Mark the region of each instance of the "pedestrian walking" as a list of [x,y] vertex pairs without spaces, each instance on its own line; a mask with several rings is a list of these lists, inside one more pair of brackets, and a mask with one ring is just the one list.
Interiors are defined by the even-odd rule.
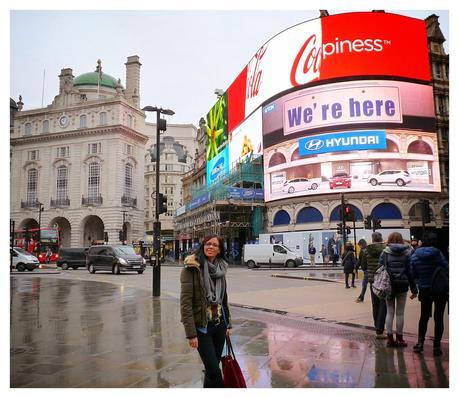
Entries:
[[338,265],[337,262],[339,258],[338,248],[336,244],[333,244],[332,247],[331,251],[332,261],[333,266],[337,266]]
[[[417,281],[419,289],[419,300],[421,304],[421,313],[418,328],[418,341],[413,350],[418,353],[422,353],[429,319],[432,315],[432,303],[434,306],[434,335],[433,352],[435,356],[442,355],[441,345],[441,341],[444,329],[444,312],[448,298],[449,269],[448,262],[440,251],[435,247],[437,244],[437,237],[435,233],[429,232],[424,235],[422,239],[422,246],[417,249],[411,256],[411,262],[414,276]],[[436,292],[438,283],[433,274],[437,275],[439,270],[443,270],[444,279],[445,277],[446,288]]]
[[324,265],[328,265],[329,261],[329,256],[328,251],[325,245],[323,243],[321,249],[320,253],[321,253]]
[[358,243],[360,249],[357,262],[356,271],[357,273],[359,269],[362,269],[364,275],[362,280],[361,291],[359,295],[356,300],[356,302],[363,302],[367,288],[368,280],[368,273],[367,268],[362,266],[362,259],[364,251],[367,246],[367,243],[365,239],[360,239]]
[[52,254],[52,252],[50,248],[48,247],[45,254],[45,258],[46,264],[49,264],[51,260]]
[[[389,235],[387,242],[387,246],[381,254],[379,262],[380,266],[385,265],[391,280],[391,294],[386,299],[387,312],[385,324],[388,338],[387,347],[406,347],[407,345],[403,338],[404,315],[408,289],[411,291],[410,299],[417,297],[418,290],[411,272],[411,267],[410,258],[411,250],[410,246],[405,243],[401,234],[397,232],[394,232]],[[394,314],[396,318],[396,340],[393,336],[393,326]]]
[[309,251],[310,262],[312,266],[315,266],[315,262],[316,248],[312,245],[314,244],[310,244],[309,246],[308,253]]
[[376,333],[376,338],[381,339],[385,338],[384,333],[385,321],[387,308],[385,300],[378,297],[372,290],[372,285],[374,282],[374,275],[379,266],[379,259],[381,254],[385,247],[382,237],[381,232],[373,232],[372,237],[372,243],[367,245],[367,246],[363,252],[362,258],[361,267],[367,269],[368,278],[368,282],[370,285],[370,289],[372,304],[372,310],[374,325]]
[[[343,271],[345,275],[345,287],[348,288],[352,287],[356,289],[355,282],[355,272],[356,260],[355,255],[354,248],[351,242],[347,242],[345,245],[344,252],[342,256]],[[349,276],[352,275],[351,286],[349,286]]]
[[184,267],[180,275],[181,289],[180,301],[181,313],[181,318],[190,347],[197,349],[205,368],[204,388],[210,388],[223,387],[223,380],[219,365],[226,336],[231,334],[231,321],[227,293],[226,275],[228,264],[224,256],[225,251],[223,239],[217,235],[211,235],[204,238],[197,252],[187,257],[184,262]]

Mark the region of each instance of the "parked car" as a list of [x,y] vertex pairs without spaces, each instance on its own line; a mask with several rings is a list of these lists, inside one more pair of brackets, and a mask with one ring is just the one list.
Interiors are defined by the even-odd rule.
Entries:
[[370,175],[368,178],[368,182],[373,186],[380,185],[386,183],[391,184],[395,184],[400,187],[405,185],[411,182],[410,174],[406,171],[402,170],[387,170],[376,174]]
[[139,274],[143,274],[146,264],[145,258],[135,253],[133,246],[119,244],[121,245],[101,245],[91,246],[88,251],[86,258],[87,269],[90,273],[94,273],[98,271],[110,271],[114,274],[119,274],[123,271],[135,271]]
[[61,248],[59,249],[57,265],[58,267],[62,267],[63,270],[68,270],[66,269],[72,268],[76,270],[79,267],[86,267],[86,256],[89,249],[81,247],[79,248]]
[[351,184],[352,178],[345,172],[340,172],[335,174],[330,178],[329,183],[330,189],[332,189],[340,187],[351,188]]
[[282,187],[283,192],[294,193],[295,191],[312,190],[316,190],[318,187],[318,183],[309,179],[305,178],[296,178],[294,179],[288,180],[284,182],[283,189]]
[[16,268],[18,272],[23,272],[27,269],[29,271],[33,271],[40,266],[39,260],[35,256],[23,249],[18,247],[14,247],[11,252],[13,268]]
[[243,255],[242,253],[243,264],[246,264],[250,268],[257,268],[263,265],[275,266],[296,267],[303,264],[303,258],[299,256],[294,252],[282,244],[245,244],[243,247]]

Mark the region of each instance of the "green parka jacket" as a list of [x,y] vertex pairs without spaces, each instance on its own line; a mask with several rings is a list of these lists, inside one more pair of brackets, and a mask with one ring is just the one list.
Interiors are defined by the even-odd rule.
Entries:
[[[184,267],[181,272],[180,278],[181,286],[180,302],[181,320],[184,326],[186,338],[190,339],[197,336],[197,328],[207,326],[207,302],[205,290],[202,278],[200,265],[195,255],[192,255],[185,258]],[[231,320],[226,290],[222,305],[228,328],[231,328]]]

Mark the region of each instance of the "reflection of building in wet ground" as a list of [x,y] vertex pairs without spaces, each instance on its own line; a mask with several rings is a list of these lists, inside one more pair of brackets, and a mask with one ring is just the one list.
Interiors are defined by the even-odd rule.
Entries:
[[[200,387],[202,382],[202,364],[196,351],[188,347],[180,320],[178,300],[170,298],[152,299],[147,291],[105,283],[47,279],[20,275],[11,278],[11,387]],[[232,312],[234,331],[232,339],[236,355],[250,387],[449,387],[448,346],[442,358],[434,358],[428,346],[424,356],[415,355],[409,348],[402,350],[385,348],[385,341],[376,341],[372,331],[312,320],[279,313],[270,313],[233,306]]]

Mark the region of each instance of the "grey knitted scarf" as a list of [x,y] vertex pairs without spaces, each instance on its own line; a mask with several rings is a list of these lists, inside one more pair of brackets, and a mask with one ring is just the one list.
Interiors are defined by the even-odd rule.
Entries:
[[213,264],[206,260],[205,259],[203,266],[203,279],[206,292],[207,300],[209,304],[213,303],[222,304],[224,295],[226,290],[226,282],[225,277],[228,265],[224,260],[220,258],[216,258]]

